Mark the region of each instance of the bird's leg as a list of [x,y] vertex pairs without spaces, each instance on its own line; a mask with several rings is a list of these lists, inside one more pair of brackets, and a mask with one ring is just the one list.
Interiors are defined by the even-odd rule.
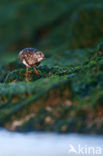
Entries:
[[28,75],[30,73],[32,72],[28,70],[28,66],[26,66],[26,75]]
[[36,69],[35,66],[33,66],[34,71],[37,75],[41,75],[40,74]]

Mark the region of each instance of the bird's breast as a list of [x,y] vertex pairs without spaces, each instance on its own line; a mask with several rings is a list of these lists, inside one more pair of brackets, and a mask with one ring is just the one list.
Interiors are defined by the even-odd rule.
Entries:
[[26,61],[27,60],[23,59],[23,64],[29,67],[30,67]]

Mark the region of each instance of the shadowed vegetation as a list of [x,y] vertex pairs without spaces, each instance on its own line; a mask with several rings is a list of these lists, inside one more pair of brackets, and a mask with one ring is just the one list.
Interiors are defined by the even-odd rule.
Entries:
[[[5,6],[5,2],[1,2],[1,10],[0,17],[3,16],[0,33],[0,38],[1,42],[0,49],[5,52],[1,54],[0,69],[0,126],[10,130],[24,132],[37,130],[40,131],[53,131],[65,133],[66,132],[92,133],[96,133],[100,134],[103,133],[103,55],[103,44],[97,44],[102,41],[103,23],[103,19],[102,15],[103,11],[103,1],[92,1],[84,0],[83,2],[79,0],[67,1],[66,0],[57,2],[53,0],[48,2],[48,0],[35,2],[26,0],[25,3],[16,1]],[[31,73],[27,78],[25,75],[25,66],[19,62],[18,55],[19,50],[24,47],[28,47],[29,46],[41,49],[45,54],[47,59],[42,62],[37,68],[40,76],[35,75],[32,68],[30,68]],[[5,14],[9,11],[9,15]],[[7,36],[6,40],[4,36]]]

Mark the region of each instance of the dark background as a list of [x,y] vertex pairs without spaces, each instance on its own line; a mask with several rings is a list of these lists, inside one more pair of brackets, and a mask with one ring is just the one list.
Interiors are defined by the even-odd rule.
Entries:
[[87,48],[94,47],[98,42],[102,40],[103,26],[103,21],[102,12],[103,14],[102,0],[98,1],[94,0],[89,1],[87,0],[58,0],[60,1],[52,0],[32,0],[18,1],[14,0],[16,1],[1,1],[0,4],[0,50],[1,52],[8,51],[19,51],[19,49],[21,49],[25,47],[34,47],[41,48],[45,50],[48,50],[52,48],[57,48],[58,46],[67,45],[69,49],[82,48]]

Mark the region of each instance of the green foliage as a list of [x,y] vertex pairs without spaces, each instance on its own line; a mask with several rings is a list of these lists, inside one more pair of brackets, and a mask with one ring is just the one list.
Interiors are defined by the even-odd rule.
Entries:
[[[8,68],[9,71],[4,77],[1,82],[0,87],[0,107],[1,111],[0,116],[0,125],[12,130],[24,131],[41,130],[63,132],[73,131],[89,133],[102,133],[102,123],[98,121],[100,117],[99,114],[102,107],[102,104],[98,102],[102,101],[103,88],[103,84],[102,79],[103,75],[102,71],[103,67],[103,61],[102,56],[92,50],[84,51],[76,50],[71,53],[71,51],[67,51],[67,52],[58,56],[55,52],[53,59],[51,56],[46,60],[37,68],[41,75],[42,76],[37,76],[33,73],[33,69],[30,69],[32,73],[29,77],[25,77],[25,68],[16,60],[3,66],[1,69],[2,72],[6,73]],[[20,125],[15,125],[16,121],[20,121]],[[68,57],[71,60],[68,63]],[[98,124],[101,126],[98,129]],[[63,66],[63,61],[65,62]]]
[[[103,123],[101,119],[103,116],[103,75],[103,45],[102,41],[103,23],[103,19],[102,15],[103,11],[103,1],[91,0],[92,1],[86,0],[83,1],[79,0],[72,0],[74,1],[66,0],[62,1],[48,0],[29,0],[24,1],[13,1],[10,3],[1,1],[0,10],[1,27],[0,32],[0,50],[5,53],[0,54],[0,126],[4,127],[10,130],[17,131],[32,131],[37,130],[63,132],[98,133],[98,134],[103,133]],[[25,74],[25,66],[20,63],[18,59],[18,51],[24,47],[29,47],[31,46],[43,50],[47,59],[42,62],[37,68],[40,76],[35,75],[33,69],[30,68],[31,73],[27,78]]]

